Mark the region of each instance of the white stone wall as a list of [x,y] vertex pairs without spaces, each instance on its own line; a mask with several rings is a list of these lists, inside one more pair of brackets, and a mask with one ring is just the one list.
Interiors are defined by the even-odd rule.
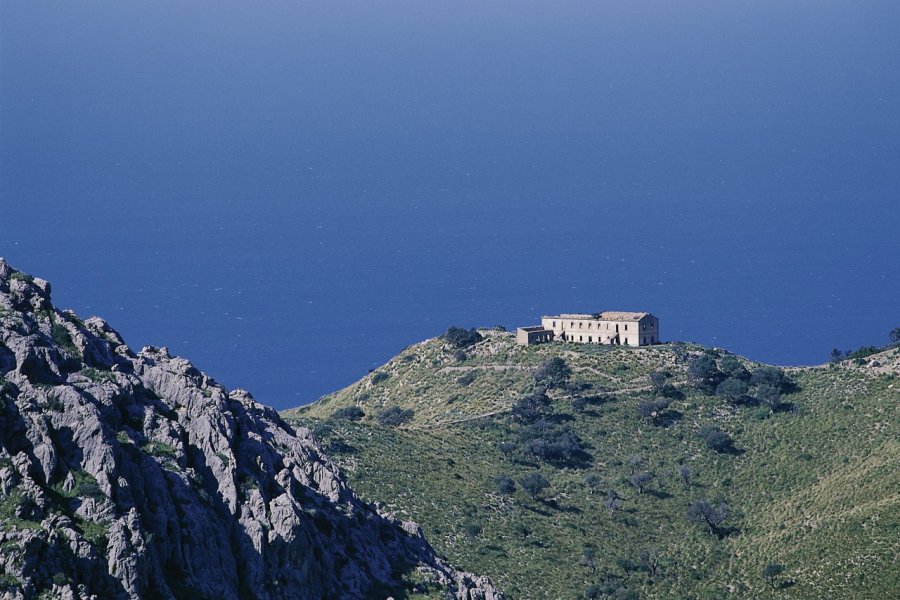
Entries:
[[603,344],[614,343],[617,335],[619,345],[639,346],[659,343],[659,320],[652,315],[648,315],[639,320],[629,321],[595,319],[589,315],[559,315],[542,317],[541,323],[543,327],[554,332],[556,340],[562,340],[564,335],[566,341],[577,343],[596,343]]

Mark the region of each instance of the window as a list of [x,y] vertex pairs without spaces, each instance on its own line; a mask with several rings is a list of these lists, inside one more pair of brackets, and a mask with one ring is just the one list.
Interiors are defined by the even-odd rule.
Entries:
[[626,323],[624,326],[624,330],[626,331],[628,330],[628,326]]
[[570,327],[574,327],[574,322],[570,322]]
[[588,336],[588,342],[591,343],[592,343],[592,336]]
[[628,340],[626,337],[624,340],[624,345],[628,345]]
[[556,325],[556,321],[553,321],[552,323],[552,327],[554,327],[555,329]]
[[583,341],[583,336],[579,336],[579,341]]
[[645,335],[643,338],[643,344],[647,345],[647,339]]
[[582,328],[583,326],[583,322],[580,322],[579,324],[579,328]]

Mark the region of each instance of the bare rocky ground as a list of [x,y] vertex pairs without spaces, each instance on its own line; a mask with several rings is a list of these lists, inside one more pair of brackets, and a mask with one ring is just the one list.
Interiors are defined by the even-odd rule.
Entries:
[[0,258],[0,598],[370,598],[416,594],[464,599],[500,600],[502,596],[488,578],[460,572],[436,555],[415,523],[398,521],[357,497],[307,429],[294,428],[243,390],[227,390],[182,358],[174,357],[164,348],[147,347],[135,354],[104,320],[94,317],[84,321],[51,305],[50,284],[14,270]]

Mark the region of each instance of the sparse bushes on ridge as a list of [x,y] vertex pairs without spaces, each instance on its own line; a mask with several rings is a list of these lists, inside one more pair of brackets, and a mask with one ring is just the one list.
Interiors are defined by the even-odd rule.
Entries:
[[377,415],[376,419],[379,424],[383,426],[398,426],[411,421],[415,413],[413,409],[405,409],[395,406],[391,406],[382,411]]
[[372,375],[371,382],[374,386],[385,381],[390,377],[389,373],[382,371],[378,371],[380,372],[376,372]]
[[459,327],[451,326],[441,337],[446,341],[453,346],[460,349],[469,347],[481,341],[483,337],[475,328],[467,330]]
[[332,419],[355,421],[359,420],[365,416],[365,412],[359,407],[354,405],[341,408],[334,411],[331,416]]

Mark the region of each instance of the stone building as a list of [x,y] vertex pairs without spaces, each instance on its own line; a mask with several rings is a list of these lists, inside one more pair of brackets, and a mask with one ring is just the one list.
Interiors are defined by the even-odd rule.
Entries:
[[554,316],[542,316],[540,327],[526,327],[517,329],[517,343],[524,345],[553,341],[560,341],[576,343],[639,346],[651,345],[660,343],[658,318],[647,312],[606,311],[592,314],[562,314]]

